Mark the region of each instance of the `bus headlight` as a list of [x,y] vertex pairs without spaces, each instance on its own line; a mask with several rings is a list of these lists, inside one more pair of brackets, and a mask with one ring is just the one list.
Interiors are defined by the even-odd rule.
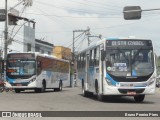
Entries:
[[149,79],[148,86],[152,85],[156,79],[157,78],[153,77]]
[[109,86],[114,86],[116,85],[113,85],[111,81],[110,80],[106,78],[106,81]]
[[36,78],[32,78],[34,79],[31,79],[29,83],[33,82],[37,79]]

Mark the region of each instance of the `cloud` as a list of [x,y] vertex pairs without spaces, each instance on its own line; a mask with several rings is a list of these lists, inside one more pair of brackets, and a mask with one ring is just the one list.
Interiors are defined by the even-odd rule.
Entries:
[[[73,30],[82,29],[86,30],[88,25],[91,29],[91,34],[96,35],[102,34],[105,37],[123,37],[134,36],[142,38],[152,39],[156,49],[157,53],[160,53],[159,46],[158,48],[160,34],[157,32],[160,31],[160,24],[159,20],[160,16],[160,11],[148,12],[143,12],[141,20],[131,21],[127,21],[123,19],[123,15],[122,11],[124,6],[129,6],[136,5],[141,6],[142,9],[146,9],[159,8],[160,2],[159,0],[154,0],[154,2],[150,0],[111,0],[99,0],[101,1],[93,0],[37,0],[33,0],[33,6],[26,9],[24,16],[31,19],[35,19],[36,23],[36,38],[45,38],[45,40],[52,43],[56,45],[61,45],[68,46],[72,44],[73,34]],[[80,45],[84,48],[87,44],[87,39],[83,40],[84,36],[82,36],[76,44],[77,46],[81,43],[86,45]],[[9,0],[10,4],[15,4],[16,0]],[[92,39],[96,42],[96,38],[90,38]],[[17,9],[21,10],[22,6]],[[76,33],[76,36],[80,34],[81,33]]]

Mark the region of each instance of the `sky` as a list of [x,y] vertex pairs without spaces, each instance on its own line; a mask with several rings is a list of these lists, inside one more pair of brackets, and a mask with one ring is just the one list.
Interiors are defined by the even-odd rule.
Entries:
[[[160,0],[97,0],[44,0],[33,0],[33,5],[23,10],[24,6],[22,4],[15,8],[20,11],[21,15],[30,19],[34,19],[36,23],[36,38],[41,39],[45,41],[53,44],[72,48],[73,35],[73,31],[78,30],[86,30],[89,26],[91,35],[96,36],[101,34],[103,38],[112,37],[126,37],[133,36],[136,38],[143,38],[152,40],[155,47],[155,50],[158,55],[160,55],[160,40],[159,42],[160,34],[160,11],[154,11],[142,12],[142,18],[139,20],[124,20],[123,15],[123,8],[126,6],[141,6],[141,10],[160,8]],[[87,47],[87,40],[85,35],[81,35],[81,32],[76,32],[75,35],[76,38],[75,43],[75,47],[76,51],[82,50],[85,47]],[[21,0],[8,0],[9,6],[13,6]],[[91,44],[95,43],[99,39],[95,37],[90,38]],[[4,26],[1,22],[0,27],[0,36],[1,36]],[[0,0],[0,8],[4,7],[4,0]]]

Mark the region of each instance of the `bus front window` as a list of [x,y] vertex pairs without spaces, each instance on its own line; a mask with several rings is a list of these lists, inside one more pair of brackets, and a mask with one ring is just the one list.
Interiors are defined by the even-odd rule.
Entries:
[[33,60],[9,60],[8,63],[7,70],[7,74],[13,76],[17,75],[22,76],[26,76],[35,74],[36,64],[35,66],[35,61]]
[[24,75],[22,74],[27,75],[33,75],[35,72],[35,61],[21,61],[21,67],[20,71],[21,69],[20,74],[21,74]]
[[113,75],[116,76],[142,76],[149,75],[154,72],[153,59],[153,54],[152,50],[145,50],[141,49],[137,50],[127,49],[126,50],[122,49],[113,49],[111,50],[107,50],[106,61],[106,69],[108,73]]
[[133,76],[143,76],[148,75],[152,73],[153,73],[154,69],[153,62],[153,55],[152,50],[136,50],[132,51],[132,72]]

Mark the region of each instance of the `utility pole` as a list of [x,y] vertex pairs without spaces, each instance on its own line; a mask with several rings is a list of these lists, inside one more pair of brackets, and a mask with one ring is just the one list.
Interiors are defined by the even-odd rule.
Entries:
[[4,61],[7,62],[5,61],[7,57],[7,53],[8,43],[7,44],[8,40],[8,4],[7,6],[8,2],[9,1],[5,0],[5,25],[4,38]]
[[92,37],[96,37],[100,39],[102,38],[102,35],[97,36],[93,35],[88,35],[88,45],[89,47],[91,42],[89,38]]
[[72,60],[74,63],[75,55],[75,45],[74,47],[75,43],[75,33],[78,32],[86,33],[86,35],[90,35],[90,28],[88,26],[86,30],[81,30],[83,29],[79,30],[73,30],[73,53]]
[[72,52],[73,50],[72,58],[72,62],[74,62],[74,56],[75,50],[74,46],[75,34],[75,29],[73,32],[73,43]]
[[[7,56],[8,44],[8,0],[5,0],[5,25],[4,38],[4,62],[7,58]],[[23,0],[23,1],[19,3],[10,9],[9,10],[10,10],[19,5],[23,2],[24,2],[24,5],[30,7],[28,6],[32,6],[33,2],[32,0]]]
[[8,2],[9,1],[5,0],[5,24],[4,37],[4,55],[3,53],[4,59],[3,58],[4,62],[3,65],[4,63],[4,72],[3,77],[1,76],[4,81],[6,79],[5,75],[6,77],[6,64],[7,54],[8,40]]
[[[6,78],[5,79],[6,74],[6,70],[5,72],[6,68],[6,64],[7,60],[6,62],[7,58],[8,46],[8,11],[10,10],[22,3],[22,2],[19,3],[10,9],[8,10],[8,0],[5,0],[5,23],[4,38],[4,52],[3,56],[4,60],[4,81]],[[32,2],[33,4],[32,0],[23,0],[24,3],[25,1],[24,5],[27,6],[32,6]]]
[[[79,29],[81,30],[73,30],[73,45],[72,50],[73,48],[72,53],[73,51],[72,56],[72,65],[71,63],[72,67],[72,69],[73,75],[69,77],[71,77],[70,82],[70,86],[73,87],[74,87],[74,85],[78,82],[75,80],[74,82],[74,74],[75,76],[74,72],[75,60],[75,40],[76,36],[75,38],[75,33],[79,32],[86,33],[86,35],[89,35],[90,33],[90,29],[88,26],[86,30]],[[74,83],[75,81],[75,84]]]

